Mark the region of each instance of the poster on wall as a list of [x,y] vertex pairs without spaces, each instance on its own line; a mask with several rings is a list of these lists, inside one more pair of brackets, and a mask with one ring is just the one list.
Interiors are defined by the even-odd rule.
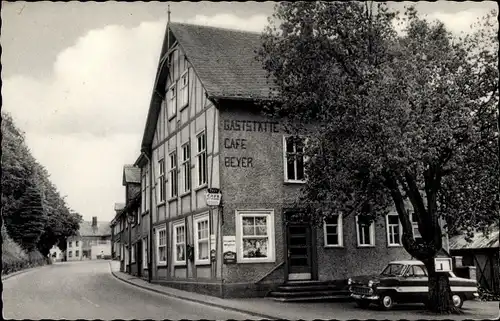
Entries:
[[236,263],[236,238],[233,234],[233,236],[224,236],[223,239],[223,260],[224,264],[232,264]]

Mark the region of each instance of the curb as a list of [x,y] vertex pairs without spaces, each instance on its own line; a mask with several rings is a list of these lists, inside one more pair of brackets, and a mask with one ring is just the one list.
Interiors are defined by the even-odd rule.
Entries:
[[[277,320],[281,319],[274,316],[271,316],[250,311],[227,306],[215,303],[208,302],[196,299],[186,297],[169,293],[137,284],[121,278],[115,274],[112,270],[111,273],[115,278],[121,281],[143,289],[171,297],[183,300],[194,302],[196,303],[219,308],[245,314],[251,315],[259,318],[260,319]],[[111,264],[109,269],[111,270]]]
[[1,277],[1,281],[3,281],[15,276],[29,272],[39,268],[47,267],[53,264],[45,264],[47,265],[38,266],[25,269],[11,273],[6,275],[2,275]]

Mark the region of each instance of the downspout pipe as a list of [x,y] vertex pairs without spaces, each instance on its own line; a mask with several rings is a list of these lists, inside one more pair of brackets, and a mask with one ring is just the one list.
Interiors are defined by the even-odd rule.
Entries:
[[148,262],[148,282],[150,283],[152,282],[153,264],[152,260],[153,256],[153,234],[152,221],[153,217],[152,204],[153,199],[152,198],[152,167],[153,165],[149,156],[146,152],[142,151],[141,154],[147,159],[149,168],[149,182],[150,180],[149,197],[150,200],[149,205],[150,205],[149,212],[149,227],[148,254],[149,259]]

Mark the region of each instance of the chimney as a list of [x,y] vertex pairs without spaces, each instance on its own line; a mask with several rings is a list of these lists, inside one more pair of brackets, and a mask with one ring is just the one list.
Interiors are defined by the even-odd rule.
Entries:
[[97,217],[93,216],[95,217],[92,217],[92,230],[94,234],[97,232]]

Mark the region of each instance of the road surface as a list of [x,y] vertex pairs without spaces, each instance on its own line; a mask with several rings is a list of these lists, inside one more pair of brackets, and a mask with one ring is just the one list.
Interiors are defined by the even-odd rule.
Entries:
[[175,320],[184,319],[196,320],[201,319],[223,320],[232,319],[242,320],[247,319],[260,319],[249,315],[235,312],[166,296],[138,288],[118,280],[110,273],[109,263],[105,261],[84,261],[80,262],[65,262],[33,270],[10,278],[3,281],[3,314],[5,319],[100,319],[104,320],[121,319],[152,319],[156,320],[171,319]]

